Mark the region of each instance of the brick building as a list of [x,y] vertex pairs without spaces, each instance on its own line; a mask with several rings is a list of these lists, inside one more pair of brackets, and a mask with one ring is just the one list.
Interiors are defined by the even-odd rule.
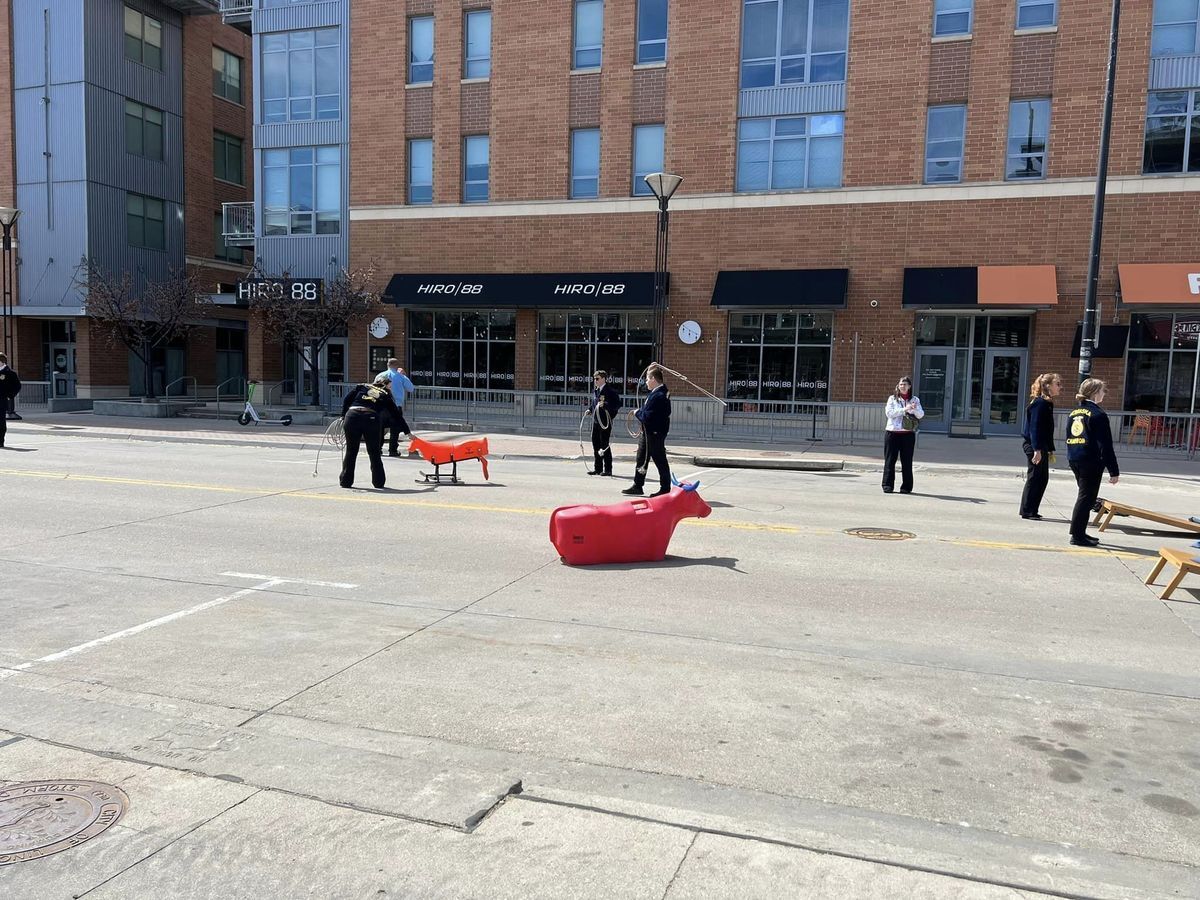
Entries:
[[[1052,369],[1072,378],[1084,296],[1109,28],[1109,4],[1092,0],[700,0],[354,0],[350,22],[349,237],[353,265],[377,264],[387,279],[387,337],[369,338],[364,324],[345,338],[354,378],[394,352],[423,384],[547,391],[585,390],[592,367],[612,369],[628,392],[653,351],[652,290],[656,205],[639,176],[661,169],[685,178],[670,207],[670,289],[662,361],[747,410],[789,412],[796,401],[882,401],[901,374],[914,374],[933,428],[1015,432],[1031,377]],[[1095,374],[1110,381],[1111,405],[1188,412],[1195,408],[1200,300],[1200,49],[1194,5],[1158,1],[1126,5],[1122,26],[1105,235],[1099,289],[1102,328]]]
[[[0,119],[10,126],[0,130],[0,203],[21,209],[16,228],[15,361],[32,400],[40,380],[63,406],[143,392],[146,373],[124,348],[111,342],[86,317],[78,283],[84,258],[117,277],[127,274],[137,287],[187,267],[198,271],[203,287],[222,299],[246,271],[242,250],[225,245],[222,204],[249,200],[253,184],[249,38],[220,21],[218,0],[0,0]],[[245,376],[248,326],[246,312],[226,305],[191,338],[155,350],[150,376],[156,393],[190,391],[190,380],[209,387]]]

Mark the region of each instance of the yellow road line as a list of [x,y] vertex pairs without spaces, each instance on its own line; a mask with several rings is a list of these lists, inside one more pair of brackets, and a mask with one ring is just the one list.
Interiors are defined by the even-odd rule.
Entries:
[[[55,480],[200,491],[257,496],[277,496],[319,501],[346,503],[365,503],[404,507],[494,513],[542,517],[549,516],[553,510],[546,508],[511,507],[486,504],[453,502],[437,502],[399,497],[384,497],[367,494],[334,494],[312,493],[310,489],[283,491],[192,483],[27,470],[0,469],[0,475]],[[1127,559],[1144,559],[1142,555],[1122,551],[967,539],[933,538],[939,542],[959,546],[1006,550],[1029,551],[1091,556],[1109,556]],[[776,524],[720,520],[683,519],[680,524],[693,527],[813,536],[833,536],[842,533],[838,530]]]

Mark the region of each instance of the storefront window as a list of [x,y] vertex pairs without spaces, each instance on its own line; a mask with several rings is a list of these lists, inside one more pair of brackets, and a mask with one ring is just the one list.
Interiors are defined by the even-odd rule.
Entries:
[[653,358],[653,313],[615,312],[577,313],[567,312],[548,312],[541,315],[538,334],[539,390],[547,392],[585,392],[591,389],[591,372],[601,368],[609,373],[609,383],[625,394],[634,394],[640,376]]
[[515,389],[516,347],[516,313],[509,311],[437,311],[416,310],[409,312],[409,375],[416,384],[442,387],[508,390]]
[[[729,325],[729,350],[726,395],[729,400],[777,402],[827,402],[832,336],[832,313],[800,313],[793,311],[731,313]],[[744,411],[744,407],[735,406],[733,411]],[[768,406],[757,411],[774,411]],[[776,411],[787,412],[786,406]]]
[[1198,411],[1196,395],[1198,344],[1200,336],[1200,315],[1151,314],[1132,316],[1127,366],[1125,409],[1138,411],[1188,413]]

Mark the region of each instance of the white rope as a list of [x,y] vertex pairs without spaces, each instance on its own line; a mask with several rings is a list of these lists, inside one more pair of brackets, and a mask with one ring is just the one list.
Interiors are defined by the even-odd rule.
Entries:
[[340,451],[344,450],[345,438],[343,420],[340,416],[332,420],[323,437],[322,443],[319,447],[314,465],[313,478],[317,477],[320,458],[321,453],[327,443],[331,443]]

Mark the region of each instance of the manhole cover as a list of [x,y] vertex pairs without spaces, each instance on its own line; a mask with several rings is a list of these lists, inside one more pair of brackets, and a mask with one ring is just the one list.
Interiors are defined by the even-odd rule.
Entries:
[[0,786],[0,866],[41,858],[76,846],[103,832],[120,819],[128,807],[128,797],[119,788],[91,781],[38,781]]
[[865,527],[845,529],[846,534],[870,540],[897,541],[914,539],[916,535],[910,532],[887,528]]

